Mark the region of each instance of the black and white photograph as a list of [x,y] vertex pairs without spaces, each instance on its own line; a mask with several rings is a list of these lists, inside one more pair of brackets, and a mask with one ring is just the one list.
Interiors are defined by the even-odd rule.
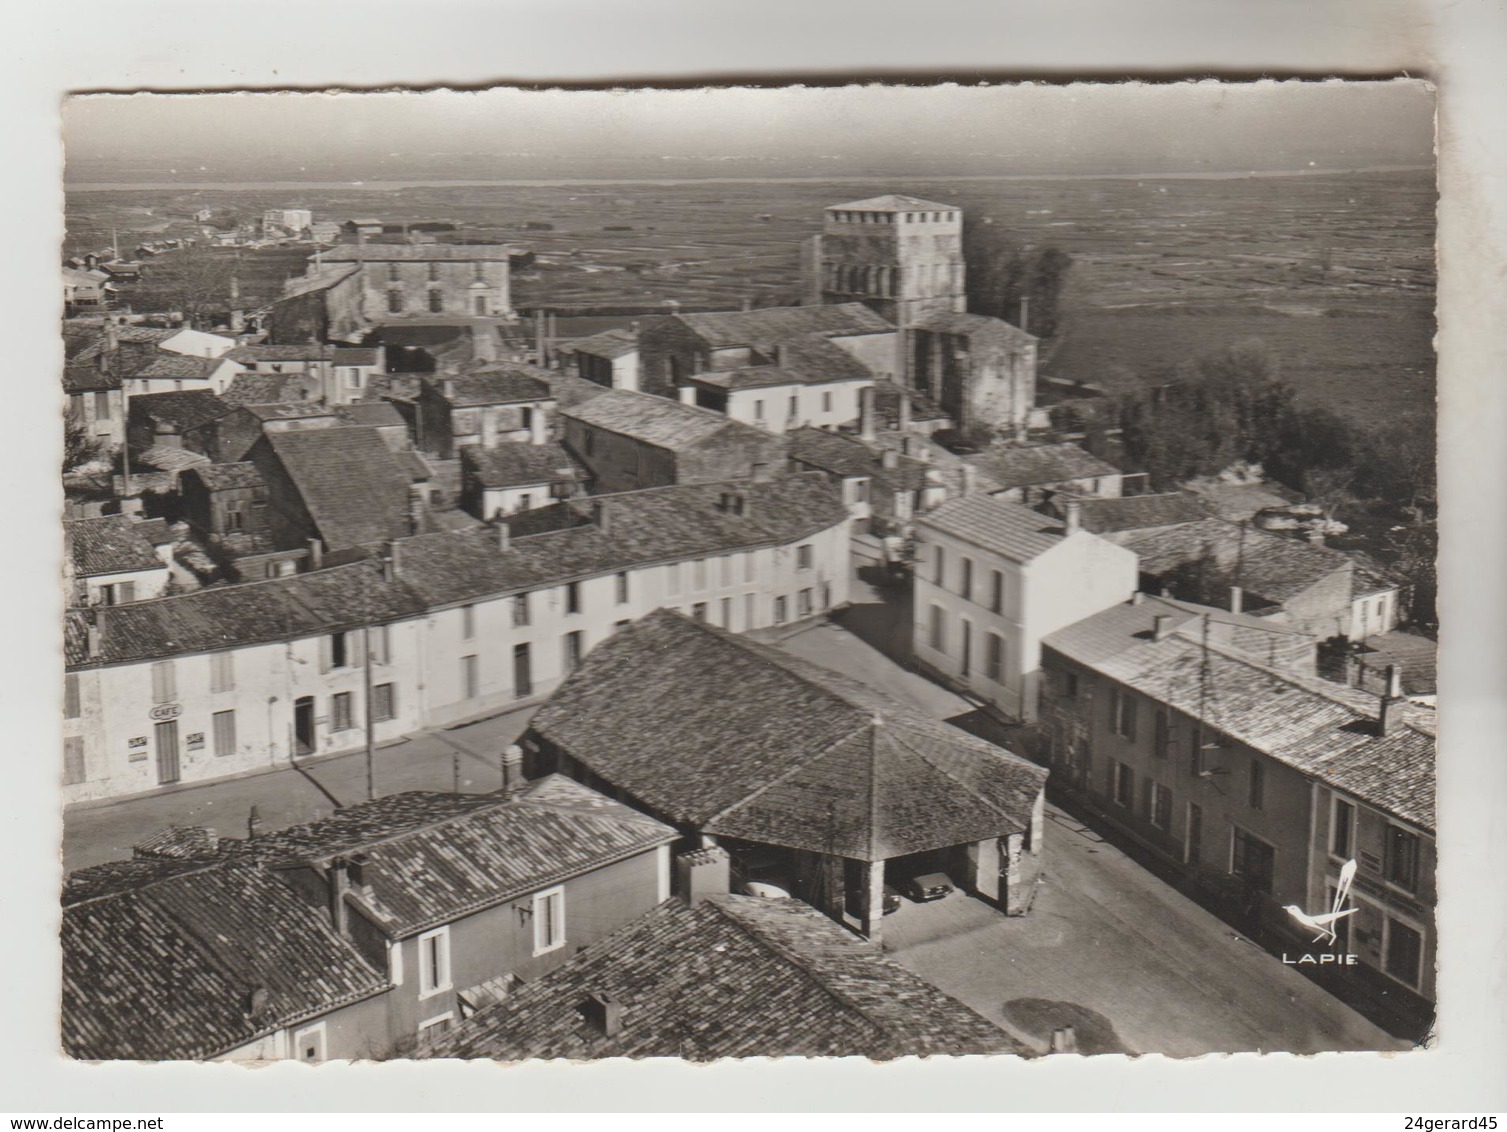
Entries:
[[1399,80],[1220,82],[78,94],[64,104],[63,441],[62,1053],[89,1062],[841,1057],[1423,1053],[1436,1044],[1436,239],[1435,86]]

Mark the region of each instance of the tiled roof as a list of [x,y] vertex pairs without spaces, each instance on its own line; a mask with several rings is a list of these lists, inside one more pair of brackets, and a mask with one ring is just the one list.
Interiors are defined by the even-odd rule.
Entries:
[[232,378],[221,398],[224,402],[231,405],[281,403],[303,399],[301,394],[317,380],[308,374],[240,373]]
[[70,617],[65,640],[69,666],[118,663],[215,650],[250,643],[285,640],[356,627],[368,620],[383,622],[418,615],[425,608],[410,590],[400,584],[385,581],[378,563],[361,562],[288,577],[204,589],[179,595],[91,611],[100,628],[99,656],[87,655],[84,615]]
[[239,1047],[259,1037],[387,989],[387,981],[329,926],[327,916],[263,869],[237,864],[178,869],[177,863],[150,862],[134,870],[138,884],[124,885],[126,869],[115,869],[115,892],[84,898],[82,888],[64,910],[61,937],[63,957],[62,1023],[64,1048],[70,1057],[92,1060],[205,1060]]
[[322,257],[325,262],[335,263],[346,262],[436,261],[487,262],[493,261],[507,262],[514,249],[506,245],[426,244],[366,244],[338,245],[323,252]]
[[828,206],[828,210],[836,209],[852,211],[893,211],[916,210],[936,210],[957,211],[959,206],[940,203],[906,195],[888,194],[853,202]]
[[600,333],[569,342],[566,348],[573,352],[590,354],[599,357],[614,359],[638,351],[637,337],[633,332],[623,329],[611,329]]
[[203,358],[158,351],[148,356],[132,359],[122,358],[122,376],[126,379],[206,379],[213,375],[223,363],[223,359]]
[[233,409],[211,390],[195,390],[173,391],[135,395],[130,398],[131,413],[140,412],[181,432],[215,420]]
[[380,365],[382,358],[382,351],[375,347],[337,347],[331,350],[330,359],[335,366],[359,367]]
[[1081,479],[1118,476],[1120,470],[1071,443],[1037,445],[996,444],[978,455],[965,457],[964,461],[1002,490],[1019,487],[1054,484]]
[[671,316],[678,319],[714,347],[748,345],[768,347],[805,335],[814,334],[826,337],[893,332],[894,326],[860,302],[828,305],[764,308],[746,311],[694,313]]
[[311,268],[305,276],[289,280],[284,284],[278,301],[291,300],[311,293],[330,288],[349,278],[359,270],[359,266],[353,263],[332,268],[315,269]]
[[375,429],[351,426],[267,433],[252,449],[251,458],[256,463],[263,446],[273,454],[294,486],[329,552],[376,545],[409,532],[409,479]]
[[[871,1058],[1025,1052],[1004,1031],[884,956],[878,947],[859,939],[800,901],[728,896],[691,906],[669,901],[452,1030],[424,1051],[428,1056],[506,1060],[674,1057],[700,1061],[729,1057],[808,1056],[863,1056]],[[585,1021],[579,1008],[590,994],[609,994],[622,1008],[622,1030],[610,1038]]]
[[674,451],[696,447],[727,434],[744,436],[754,434],[774,442],[771,434],[731,419],[720,413],[667,398],[628,390],[606,390],[599,396],[560,412],[592,427],[631,437],[644,443]]
[[1377,698],[1345,686],[1265,666],[1222,644],[1202,642],[1198,616],[1182,621],[1163,640],[1155,640],[1154,617],[1177,607],[1153,599],[1112,608],[1045,637],[1045,646],[1109,678],[1202,721],[1208,727],[1425,828],[1434,828],[1433,743],[1416,710],[1399,705],[1407,720],[1390,736],[1376,734]]
[[194,468],[191,473],[199,478],[207,489],[216,490],[259,487],[264,486],[264,481],[255,464],[248,462],[213,464]]
[[120,375],[112,370],[102,371],[96,363],[86,363],[65,365],[63,380],[64,391],[69,394],[116,390],[120,389],[122,383]]
[[933,528],[1015,561],[1029,561],[1059,544],[1064,536],[1063,524],[1028,508],[990,495],[978,493],[949,501],[917,518],[917,526]]
[[1352,561],[1341,552],[1215,519],[1206,519],[1163,529],[1120,533],[1113,539],[1140,557],[1140,572],[1156,577],[1187,563],[1208,559],[1231,571],[1233,582],[1250,594],[1275,602],[1285,601],[1335,573],[1354,570]]
[[1280,485],[1265,483],[1235,484],[1206,480],[1197,480],[1184,484],[1184,489],[1201,499],[1209,512],[1219,518],[1236,522],[1248,519],[1265,509],[1284,507],[1298,499],[1297,494]]
[[362,886],[371,890],[362,902],[377,925],[387,936],[401,939],[675,840],[677,831],[567,778],[552,776],[531,783],[515,797],[483,796],[458,802],[453,795],[402,795],[344,809],[330,818],[247,841],[221,842],[221,853],[247,856],[275,865],[360,852]]
[[405,420],[392,403],[387,401],[361,402],[336,407],[331,410],[334,415],[355,425],[367,427],[393,427],[406,428]]
[[549,372],[521,363],[490,363],[485,369],[459,375],[436,377],[432,383],[435,389],[454,406],[461,407],[545,401],[551,400]]
[[183,447],[168,445],[154,445],[140,452],[136,455],[140,463],[148,467],[175,473],[197,466],[210,463],[209,458],[202,454]]
[[[509,551],[500,552],[494,530],[424,535],[399,541],[400,578],[427,603],[435,606],[535,588],[646,565],[787,543],[844,521],[849,516],[837,490],[817,476],[790,476],[765,482],[680,485],[574,500],[559,506],[579,518],[567,529],[511,538]],[[720,496],[729,491],[742,493],[746,506],[742,516],[719,509]],[[601,508],[609,528],[584,520],[597,506]]]
[[733,390],[806,384],[805,378],[774,365],[763,365],[729,370],[710,371],[691,375],[686,381],[701,385]]
[[227,352],[224,357],[243,364],[254,365],[259,362],[320,361],[330,360],[335,348],[331,344],[316,343],[281,344],[264,343],[240,345]]
[[65,539],[76,576],[83,577],[166,568],[163,562],[156,554],[151,542],[137,530],[135,521],[125,515],[111,515],[94,518],[66,521],[64,525]]
[[881,454],[851,435],[806,427],[788,433],[788,453],[791,459],[805,465],[844,477],[867,476],[891,491],[913,491],[922,489],[927,483],[927,465],[919,460],[897,455],[895,467],[884,467]]
[[688,379],[698,384],[734,389],[787,385],[821,384],[842,381],[872,380],[873,374],[864,364],[825,337],[815,334],[802,334],[778,342],[779,363],[775,365],[760,365],[728,370],[713,370],[694,374]]
[[315,418],[334,418],[334,411],[317,402],[295,400],[271,403],[246,403],[240,407],[259,421],[296,420],[304,420]]
[[566,410],[608,392],[610,387],[595,382],[577,375],[564,372],[555,372],[550,375],[551,394],[560,410]]
[[665,817],[716,834],[871,861],[1000,836],[1025,829],[1047,772],[1001,748],[900,705],[827,670],[673,612],[660,609],[602,643],[534,716],[532,729],[585,766]]
[[1036,337],[1005,321],[994,317],[955,311],[942,311],[924,315],[910,324],[910,328],[992,341],[1019,349],[1038,341]]
[[575,463],[560,444],[554,443],[539,445],[520,443],[502,443],[489,450],[476,445],[461,449],[462,468],[483,488],[502,488],[553,483],[578,479]]
[[1080,500],[1080,519],[1084,529],[1096,533],[1130,531],[1193,523],[1207,518],[1208,512],[1195,497],[1183,492],[1171,492],[1112,498],[1087,498]]

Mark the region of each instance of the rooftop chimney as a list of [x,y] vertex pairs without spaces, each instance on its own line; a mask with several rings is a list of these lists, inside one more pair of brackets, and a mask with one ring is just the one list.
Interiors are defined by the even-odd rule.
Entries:
[[259,835],[261,828],[261,820],[257,806],[253,804],[250,808],[247,821],[247,833],[248,839],[254,839]]
[[900,454],[892,448],[885,448],[880,454],[880,459],[881,467],[888,469],[893,469],[898,467],[899,463]]
[[349,859],[337,856],[328,863],[329,910],[333,927],[337,934],[345,937],[349,935],[348,911],[345,901],[345,895],[350,890]]
[[502,789],[505,796],[512,797],[525,785],[523,770],[523,750],[518,744],[510,744],[505,750],[502,757]]
[[455,387],[453,378],[447,377],[442,380],[442,392],[446,399],[453,399]]
[[679,386],[677,390],[679,402],[686,405],[694,405],[696,396],[696,387],[689,384]]
[[730,892],[730,857],[720,846],[712,846],[680,854],[675,860],[676,874],[676,889],[686,904],[693,906],[711,896],[726,895]]
[[510,546],[510,525],[506,522],[498,522],[496,527],[498,546],[499,550],[505,552],[509,550]]
[[309,538],[307,541],[309,566],[310,571],[321,569],[323,548],[320,538]]
[[86,624],[86,651],[89,658],[94,659],[100,657],[102,639],[104,612],[102,608],[95,608],[88,617]]
[[427,511],[427,502],[425,496],[426,488],[422,485],[410,485],[409,494],[408,517],[409,535],[417,535],[423,533]]
[[872,385],[859,389],[859,438],[866,443],[872,443],[876,436],[875,407],[875,391]]
[[898,427],[902,432],[911,429],[911,415],[912,409],[909,392],[902,388],[900,394],[898,413]]
[[977,473],[973,465],[964,462],[960,468],[960,488],[962,496],[967,496],[975,492],[977,484]]
[[1070,498],[1065,501],[1064,510],[1065,536],[1071,536],[1081,531],[1081,500],[1074,498]]
[[1241,613],[1243,609],[1243,588],[1231,585],[1230,590],[1229,605],[1231,613]]
[[1158,614],[1153,616],[1153,640],[1160,641],[1165,639],[1173,632],[1173,616],[1165,614]]
[[592,521],[603,534],[610,533],[611,529],[611,519],[609,509],[605,503],[599,500],[593,502],[591,506]]
[[615,997],[603,992],[596,992],[588,996],[579,1008],[581,1013],[593,1030],[605,1037],[613,1037],[619,1034],[622,1028],[622,1005]]
[[260,1014],[266,1009],[268,1001],[268,992],[266,987],[259,985],[251,986],[245,995],[243,1011],[248,1018],[253,1018]]
[[1380,699],[1377,728],[1378,734],[1384,737],[1395,732],[1400,722],[1400,714],[1397,710],[1403,701],[1400,673],[1396,665],[1387,665],[1385,690]]

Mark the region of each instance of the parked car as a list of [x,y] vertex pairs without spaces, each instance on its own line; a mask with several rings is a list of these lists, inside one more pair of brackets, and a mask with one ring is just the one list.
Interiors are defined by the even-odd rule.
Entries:
[[955,889],[947,875],[940,873],[931,873],[917,876],[906,881],[902,887],[903,894],[917,902],[928,902],[944,898]]
[[884,915],[888,915],[899,910],[902,903],[899,892],[893,886],[886,884],[883,891],[883,902],[882,909]]

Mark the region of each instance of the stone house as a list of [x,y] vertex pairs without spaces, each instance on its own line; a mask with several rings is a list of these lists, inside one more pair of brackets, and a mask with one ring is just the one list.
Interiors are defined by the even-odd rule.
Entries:
[[866,390],[872,391],[875,379],[866,366],[841,348],[820,335],[800,335],[778,343],[774,348],[776,363],[692,374],[677,388],[680,401],[723,413],[735,420],[778,433],[801,427],[833,429],[858,423]]
[[636,331],[613,329],[573,341],[565,349],[572,359],[576,375],[608,388],[637,390],[639,386],[639,348]]
[[212,430],[214,423],[233,410],[219,395],[205,389],[137,395],[129,399],[127,436],[132,455],[139,458],[154,448],[177,448],[208,455],[212,447]]
[[107,365],[97,361],[66,365],[63,378],[63,390],[67,400],[68,417],[91,438],[103,446],[106,451],[118,451],[124,443],[126,424],[125,401],[120,377]]
[[1002,748],[934,720],[831,671],[672,611],[660,610],[625,629],[596,650],[535,714],[522,742],[529,774],[560,772],[605,791],[707,845],[723,846],[736,860],[778,870],[760,876],[876,942],[881,938],[885,879],[943,870],[959,886],[1018,915],[1029,909],[1041,863],[1046,771]]
[[158,597],[166,587],[169,579],[170,549],[162,553],[140,529],[138,520],[125,515],[108,515],[99,517],[64,521],[64,531],[66,548],[65,571],[70,587],[69,604],[88,606],[114,606]]
[[556,407],[546,372],[524,363],[491,363],[467,373],[441,376],[423,381],[417,398],[415,430],[419,449],[445,459],[454,458],[462,448],[474,445],[490,449],[500,443],[519,442],[543,445],[549,434],[550,417]]
[[982,453],[962,457],[964,463],[974,469],[980,490],[1007,500],[1035,508],[1058,493],[1081,497],[1118,498],[1122,496],[1124,476],[1120,470],[1087,452],[1076,444],[1065,442],[1052,444],[995,443]]
[[904,328],[907,384],[927,396],[953,421],[955,429],[968,436],[1000,434],[1021,438],[1025,433],[1036,398],[1037,338],[1000,319],[952,310],[922,314]]
[[468,317],[511,318],[510,247],[500,245],[362,243],[351,245],[338,245],[320,253],[320,263],[332,265],[355,264],[359,280],[363,318],[372,323],[399,320],[405,317],[442,315]]
[[[203,446],[215,462],[235,463],[244,461],[253,447],[265,436],[275,433],[334,428],[343,423],[333,412],[313,401],[286,401],[282,402],[242,402],[204,428]],[[295,375],[291,380],[302,381],[302,375]],[[272,378],[277,383],[283,378]]]
[[487,520],[529,510],[582,493],[585,476],[564,448],[556,442],[541,445],[523,444],[504,444],[488,449],[475,445],[461,449],[462,507],[478,519]]
[[704,483],[775,474],[785,466],[785,444],[782,438],[727,417],[720,413],[660,397],[624,390],[611,390],[561,411],[562,439],[569,451],[589,471],[594,491],[606,493],[677,484]]

